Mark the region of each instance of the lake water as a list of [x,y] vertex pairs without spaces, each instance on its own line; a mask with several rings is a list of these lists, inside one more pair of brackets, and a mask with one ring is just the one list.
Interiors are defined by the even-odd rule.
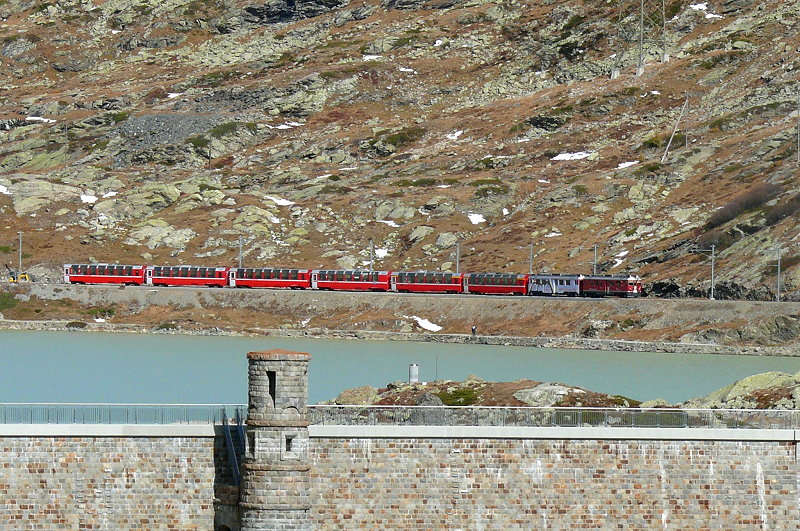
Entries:
[[743,377],[767,371],[800,372],[800,358],[617,352],[388,341],[384,342],[237,337],[221,337],[60,332],[0,331],[0,402],[205,403],[247,403],[247,351],[281,348],[311,353],[309,372],[309,403],[333,399],[341,390],[363,385],[381,387],[392,381],[408,379],[408,364],[418,363],[420,380],[446,379],[462,380],[471,373],[491,381],[510,381],[522,378],[580,386],[594,391],[618,394],[641,400],[663,398],[673,403],[706,394]]

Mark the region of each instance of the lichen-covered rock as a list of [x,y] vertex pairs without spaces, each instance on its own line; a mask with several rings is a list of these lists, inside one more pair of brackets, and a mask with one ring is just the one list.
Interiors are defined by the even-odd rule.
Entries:
[[368,386],[363,386],[346,390],[341,393],[335,398],[334,403],[338,405],[369,405],[375,403],[379,398],[379,396],[376,388]]
[[533,388],[525,389],[515,392],[512,396],[528,405],[540,407],[557,406],[565,396],[583,391],[574,388],[558,384],[550,383],[543,383]]

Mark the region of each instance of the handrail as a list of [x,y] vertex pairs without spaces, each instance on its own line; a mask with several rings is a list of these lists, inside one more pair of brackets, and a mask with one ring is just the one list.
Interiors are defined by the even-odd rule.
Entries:
[[[713,409],[521,407],[485,406],[371,406],[349,405],[309,405],[307,415],[310,425],[391,425],[547,427],[621,427],[646,428],[800,429],[800,410]],[[239,418],[246,417],[247,405],[180,404],[4,403],[0,403],[0,424],[222,424],[225,417],[232,425]]]
[[222,424],[224,416],[233,415],[230,419],[234,419],[238,412],[246,411],[246,405],[180,404],[142,404],[42,403],[0,403],[0,424],[153,424],[157,425],[180,424]]

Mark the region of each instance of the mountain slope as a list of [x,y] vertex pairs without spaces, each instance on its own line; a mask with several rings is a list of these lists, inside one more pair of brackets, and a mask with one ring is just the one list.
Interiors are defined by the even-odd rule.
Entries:
[[[525,2],[440,1],[340,2],[336,0],[249,2],[212,0],[35,2],[8,0],[0,3],[0,59],[8,75],[0,83],[0,261],[15,262],[17,230],[25,233],[26,263],[56,264],[89,260],[160,263],[235,264],[242,235],[245,265],[363,266],[373,241],[380,269],[455,269],[457,242],[462,270],[528,271],[529,246],[533,243],[535,271],[590,272],[596,243],[600,271],[640,273],[656,295],[708,295],[710,258],[692,251],[716,245],[717,298],[772,298],[775,286],[774,248],[781,247],[786,296],[800,299],[799,193],[796,141],[800,7],[791,2],[734,0],[693,4],[679,1],[667,4],[668,62],[662,64],[659,43],[646,41],[644,73],[636,77],[637,42],[620,38],[639,18],[615,3],[568,1]],[[677,122],[678,130],[664,164],[660,161]],[[688,94],[688,111],[678,122]]]

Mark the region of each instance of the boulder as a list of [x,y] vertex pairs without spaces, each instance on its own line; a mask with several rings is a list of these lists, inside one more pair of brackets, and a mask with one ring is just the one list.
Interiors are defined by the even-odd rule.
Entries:
[[443,249],[448,248],[455,246],[458,241],[457,236],[453,233],[447,232],[439,235],[435,243],[436,246]]
[[523,389],[518,391],[513,394],[514,398],[519,400],[530,406],[545,407],[555,406],[559,404],[566,395],[578,392],[586,392],[581,390],[558,384],[550,383],[542,383],[533,388]]
[[192,229],[177,229],[161,219],[147,220],[129,233],[129,237],[124,244],[131,245],[145,244],[149,249],[154,249],[158,247],[167,247],[179,249],[183,249],[188,242],[197,235]]
[[367,405],[374,404],[380,398],[376,388],[369,386],[362,386],[355,388],[346,390],[342,392],[333,400],[336,405]]

